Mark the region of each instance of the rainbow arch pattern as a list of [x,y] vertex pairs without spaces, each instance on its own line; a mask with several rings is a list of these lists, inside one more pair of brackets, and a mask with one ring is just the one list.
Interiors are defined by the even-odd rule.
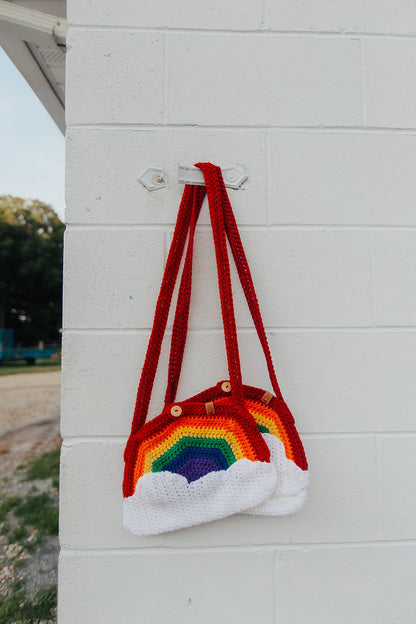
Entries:
[[[223,414],[205,415],[188,413],[173,421],[162,416],[164,423],[149,435],[143,437],[136,447],[132,477],[133,490],[125,493],[131,495],[139,479],[147,473],[158,473],[166,471],[181,475],[191,483],[211,472],[225,470],[241,459],[247,459],[253,462],[269,462],[270,455],[266,444],[258,441],[251,428],[244,425],[240,420],[227,413],[227,404],[221,406]],[[150,426],[156,422],[151,420]]]

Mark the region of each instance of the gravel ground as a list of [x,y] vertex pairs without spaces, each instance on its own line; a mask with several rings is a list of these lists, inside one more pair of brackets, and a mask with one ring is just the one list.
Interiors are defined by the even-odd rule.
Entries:
[[60,371],[41,373],[25,373],[0,377],[0,482],[5,477],[11,477],[16,467],[20,464],[25,463],[60,445],[59,426],[60,402]]
[[59,416],[60,410],[60,371],[51,371],[53,372],[28,373],[0,376],[0,436],[11,429],[40,420]]
[[[38,590],[57,583],[57,574],[59,550],[59,538],[55,535],[47,535],[37,549],[33,552],[28,553],[24,548],[15,543],[9,544],[5,536],[0,535],[0,585],[2,580],[19,578],[25,581],[27,596],[32,599]],[[0,486],[0,499],[16,495],[22,498],[31,493],[34,487],[40,493],[45,491],[52,495],[57,503],[57,492],[51,488],[50,482],[44,480],[20,481],[13,479],[5,485]],[[31,535],[36,536],[36,530]],[[17,522],[12,525],[13,529]],[[9,563],[8,567],[5,562]]]
[[[21,374],[0,377],[0,502],[12,496],[26,497],[34,486],[38,492],[46,491],[57,501],[57,493],[50,479],[45,480],[25,481],[22,477],[22,471],[15,469],[61,446],[59,430],[60,395],[60,371],[53,372]],[[16,543],[9,544],[4,535],[0,535],[0,588],[14,579],[21,579],[25,584],[28,598],[33,597],[39,589],[56,584],[59,547],[58,536],[46,536],[44,540],[34,552],[29,553]],[[49,619],[48,624],[56,621]]]

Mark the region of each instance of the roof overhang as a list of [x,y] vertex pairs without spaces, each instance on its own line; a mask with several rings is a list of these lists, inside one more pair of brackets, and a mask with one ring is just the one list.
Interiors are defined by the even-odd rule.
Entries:
[[[56,9],[61,15],[53,15],[24,6],[24,0],[18,3],[0,0],[0,44],[46,108],[62,132],[65,133],[65,53],[67,24],[66,19],[62,16],[66,8],[66,2],[62,0],[49,0],[48,5]],[[32,2],[31,5],[44,6],[45,2]]]

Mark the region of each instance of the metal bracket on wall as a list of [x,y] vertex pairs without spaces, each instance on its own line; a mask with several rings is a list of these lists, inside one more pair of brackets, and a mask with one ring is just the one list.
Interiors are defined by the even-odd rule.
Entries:
[[158,190],[167,186],[167,178],[166,173],[162,167],[158,166],[147,166],[143,171],[138,178],[141,184],[150,191]]
[[[248,176],[244,171],[242,167],[238,165],[233,165],[227,167],[221,168],[225,185],[226,187],[234,189],[239,189],[248,178]],[[199,168],[191,166],[185,166],[179,165],[178,172],[178,182],[181,183],[195,185],[205,185],[203,174]]]
[[[138,178],[140,182],[147,190],[152,191],[167,187],[167,175],[165,170],[160,166],[154,165],[145,168]],[[234,189],[240,189],[242,185],[248,178],[242,167],[238,165],[232,165],[221,169],[226,187]],[[178,183],[201,186],[205,184],[203,175],[201,170],[192,166],[185,166],[179,165],[178,170]]]

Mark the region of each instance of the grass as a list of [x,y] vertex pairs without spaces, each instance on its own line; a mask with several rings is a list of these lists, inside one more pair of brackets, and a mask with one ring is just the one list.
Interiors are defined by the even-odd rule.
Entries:
[[[30,494],[24,497],[13,496],[5,499],[0,505],[0,514],[1,532],[7,539],[8,543],[17,543],[31,552],[35,543],[36,547],[42,540],[44,535],[57,535],[59,526],[59,510],[57,504],[47,492]],[[11,527],[9,513],[14,517],[14,526],[18,522],[17,526]],[[34,543],[30,540],[35,532],[36,538]]]
[[18,526],[9,533],[8,538],[9,543],[17,543],[21,544],[23,542],[30,536],[28,528],[24,525],[20,524]]
[[25,480],[29,481],[38,479],[43,480],[52,477],[54,486],[57,487],[54,482],[59,483],[59,473],[60,449],[57,449],[45,454],[31,462],[26,472]]
[[23,581],[14,581],[10,586],[7,594],[3,600],[0,609],[0,620],[1,624],[13,624],[18,621],[22,624],[35,624],[47,620],[51,617],[56,606],[57,596],[57,589],[56,584],[38,591],[32,600],[28,600]]
[[[18,545],[16,558],[8,563],[13,565],[16,572],[25,564],[25,559],[38,548],[47,536],[58,534],[58,506],[55,493],[39,492],[35,485],[23,496],[9,496],[0,503],[0,530],[6,543]],[[54,618],[57,599],[57,588],[55,584],[41,589],[35,596],[30,597],[27,592],[25,581],[15,576],[0,585],[0,624],[39,624]],[[31,481],[51,479],[54,487],[58,487],[59,479],[59,468],[60,448],[43,455],[24,466],[20,466],[18,470],[21,481]],[[21,552],[26,553],[22,559]]]
[[21,520],[20,526],[22,529],[28,525],[36,529],[45,534],[51,535],[58,534],[58,508],[49,495],[45,492],[37,495],[29,495],[19,501],[13,510],[14,515]]
[[25,360],[7,361],[1,363],[0,368],[0,376],[22,373],[42,372],[60,370],[61,366],[61,361],[59,357],[54,360],[44,359],[46,360],[37,359],[35,365],[28,365]]
[[3,522],[5,520],[7,513],[17,506],[21,500],[18,496],[12,496],[14,497],[9,497],[3,500],[0,504],[0,522]]
[[[53,535],[58,533],[58,507],[49,494],[45,492],[37,495],[36,488],[32,488],[31,492],[23,499],[18,497],[10,497],[8,504],[6,499],[5,504],[5,508],[13,509],[13,513],[15,517],[20,519],[21,523],[18,527],[22,533],[27,524],[45,534]],[[59,485],[60,449],[59,448],[44,454],[38,458],[30,462],[26,468],[23,480],[30,481],[39,480],[52,479],[52,486],[58,489]],[[19,466],[18,470],[24,470],[25,466]],[[1,519],[1,505],[0,507],[0,521]]]

